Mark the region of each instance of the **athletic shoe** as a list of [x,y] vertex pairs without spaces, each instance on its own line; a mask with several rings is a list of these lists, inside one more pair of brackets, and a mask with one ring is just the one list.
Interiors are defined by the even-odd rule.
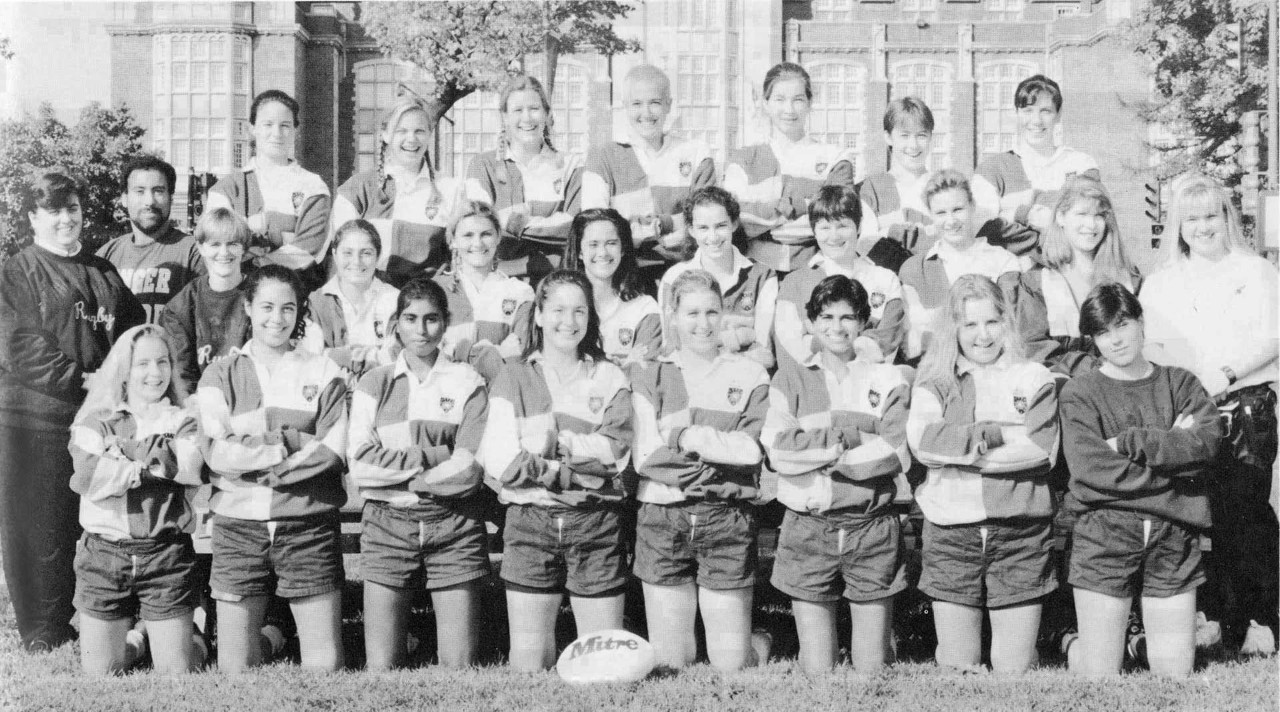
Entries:
[[192,633],[191,655],[190,662],[190,669],[199,671],[203,669],[209,657],[209,649],[203,635],[197,630]]
[[1126,645],[1126,657],[1136,662],[1140,662],[1145,659],[1146,651],[1146,640],[1145,633],[1138,633],[1127,638]]
[[147,634],[145,622],[140,618],[133,628],[127,632],[125,637],[126,647],[126,656],[125,669],[137,664],[147,655]]
[[263,658],[262,663],[270,662],[280,656],[284,649],[286,641],[284,634],[278,626],[271,624],[265,624],[260,630],[261,636]]
[[1251,620],[1241,648],[1241,653],[1245,655],[1270,655],[1275,654],[1277,650],[1275,636],[1270,627],[1261,625],[1255,620]]

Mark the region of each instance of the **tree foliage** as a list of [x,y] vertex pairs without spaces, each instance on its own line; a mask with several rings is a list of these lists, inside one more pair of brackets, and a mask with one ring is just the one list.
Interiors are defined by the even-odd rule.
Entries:
[[552,92],[558,55],[587,47],[607,55],[638,51],[639,43],[618,37],[613,30],[613,20],[624,17],[632,8],[627,3],[604,0],[537,2],[526,0],[502,1],[463,1],[367,3],[362,6],[361,24],[389,56],[418,65],[435,79],[434,96],[428,98],[433,124],[459,100],[477,90],[492,89],[505,79],[511,62],[532,53],[546,53],[545,88]]
[[[1262,2],[1246,6],[1243,0],[1149,0],[1126,29],[1126,36],[1139,54],[1151,62],[1156,98],[1135,107],[1144,120],[1161,123],[1180,139],[1174,146],[1155,146],[1163,154],[1155,172],[1161,179],[1192,169],[1202,170],[1230,183],[1238,182],[1240,169],[1236,162],[1241,113],[1264,108],[1267,82],[1266,9]],[[1229,66],[1228,60],[1237,50],[1229,40],[1228,24],[1239,22],[1242,29],[1240,71]]]
[[28,218],[22,208],[22,201],[32,178],[42,172],[58,170],[83,180],[87,186],[82,241],[93,249],[123,230],[114,218],[115,202],[122,192],[117,173],[124,162],[142,151],[140,139],[144,132],[127,108],[111,109],[94,102],[82,110],[77,123],[69,127],[60,121],[49,104],[42,104],[36,115],[0,122],[0,256],[9,256],[29,242],[32,237]]

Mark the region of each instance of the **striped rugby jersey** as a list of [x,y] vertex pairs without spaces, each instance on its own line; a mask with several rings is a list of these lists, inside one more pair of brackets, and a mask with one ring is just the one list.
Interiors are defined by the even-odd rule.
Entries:
[[393,286],[400,287],[412,277],[435,274],[451,258],[445,235],[464,197],[462,180],[437,176],[433,182],[429,168],[424,167],[418,175],[388,167],[385,176],[374,170],[355,174],[338,188],[333,210],[332,229],[336,229],[351,219],[362,218],[373,224],[378,231],[382,244],[378,267]]
[[[852,192],[854,188],[854,153],[838,146],[823,144],[807,136],[793,143],[784,137],[774,137],[770,142],[730,151],[726,160],[724,187],[742,202],[741,224],[750,241],[749,256],[777,271],[788,272],[805,263],[816,251],[807,213],[808,202],[823,185],[842,185]],[[780,227],[770,228],[779,219],[787,220]]]
[[303,269],[322,259],[327,245],[331,206],[330,190],[321,177],[305,170],[294,160],[284,167],[258,166],[255,158],[251,158],[244,169],[219,178],[207,195],[205,211],[223,207],[247,217],[263,212],[266,218],[267,261],[293,269]]
[[[912,227],[921,228],[932,223],[928,207],[924,201],[924,189],[933,175],[929,170],[918,176],[908,176],[901,173],[889,172],[877,173],[866,178],[858,187],[859,195],[862,205],[862,220],[859,227],[860,243],[870,247],[879,239],[887,237],[896,240],[912,252],[927,250],[937,239],[930,236],[922,229],[908,230]],[[865,254],[866,250],[860,248],[859,252]]]
[[[347,500],[342,476],[347,439],[347,390],[340,367],[329,358],[300,348],[287,352],[270,373],[255,360],[252,340],[238,354],[211,364],[203,374],[197,393],[205,459],[212,473],[214,491],[210,504],[212,511],[223,516],[258,521],[303,517],[337,511]],[[277,436],[285,426],[300,433],[301,447],[295,451]]]
[[[194,523],[192,502],[198,486],[204,482],[197,424],[193,413],[170,403],[167,398],[148,410],[137,414],[124,403],[111,411],[91,415],[71,426],[70,450],[74,466],[69,486],[81,496],[79,522],[86,531],[112,541],[154,538],[191,531]],[[150,466],[126,458],[115,443],[117,439],[141,441],[161,433],[173,436],[161,460],[150,458]],[[141,478],[145,468],[149,478]]]
[[[504,226],[504,237],[527,240],[562,247],[568,238],[572,219],[580,210],[583,164],[581,155],[574,153],[558,153],[545,147],[543,152],[526,166],[508,155],[500,159],[496,150],[479,154],[470,162],[465,183],[466,194],[469,199],[491,204]],[[527,219],[516,233],[512,232],[510,218],[518,207],[524,212]]]
[[604,350],[609,357],[617,362],[627,359],[635,349],[644,349],[648,359],[656,358],[661,349],[663,342],[661,316],[657,301],[648,295],[641,295],[629,301],[617,300],[609,311],[599,310],[600,326]]
[[635,461],[640,480],[637,498],[644,503],[666,504],[702,498],[753,500],[759,498],[762,457],[760,438],[768,406],[769,379],[763,365],[740,354],[723,353],[709,364],[691,360],[675,350],[635,373],[632,399],[635,415]]
[[[450,314],[450,322],[441,344],[441,351],[454,360],[471,364],[489,381],[496,377],[502,365],[502,359],[496,348],[511,334],[515,333],[522,347],[528,343],[529,316],[534,307],[534,290],[526,283],[495,269],[486,275],[480,287],[474,287],[470,281],[451,272],[441,273],[434,278],[445,290]],[[480,341],[488,341],[487,345],[476,346]]]
[[580,507],[620,501],[625,497],[621,475],[628,462],[632,436],[632,415],[629,383],[620,368],[610,361],[581,360],[578,371],[562,381],[553,369],[546,367],[541,352],[535,352],[524,362],[509,362],[490,387],[488,421],[479,454],[486,474],[503,503]]
[[1040,232],[1029,224],[1030,211],[1037,205],[1054,208],[1067,178],[1076,175],[1102,180],[1096,160],[1084,153],[1067,147],[1058,147],[1052,156],[1045,158],[1020,141],[1013,151],[986,155],[980,160],[970,184],[979,221],[996,220],[983,228],[998,244],[1021,255],[1034,252],[1040,241]]
[[958,251],[941,239],[925,252],[911,257],[903,265],[899,272],[909,320],[909,329],[905,352],[910,359],[918,356],[928,347],[927,335],[931,335],[938,310],[945,307],[951,285],[961,276],[967,274],[979,274],[999,283],[1003,275],[1020,272],[1021,264],[1016,256],[1004,248],[992,246],[981,236],[966,250]]
[[910,388],[900,371],[891,365],[850,362],[844,381],[826,367],[821,354],[814,354],[802,364],[783,364],[771,382],[768,413],[761,437],[772,469],[778,472],[777,499],[793,511],[816,513],[853,508],[868,515],[883,510],[897,498],[909,500],[912,493],[904,475],[912,462],[905,437]]
[[697,189],[716,184],[715,166],[708,146],[699,141],[681,139],[667,133],[661,149],[653,152],[644,141],[636,139],[634,143],[615,142],[593,147],[588,156],[582,182],[581,209],[613,207],[629,221],[655,214],[662,219],[661,234],[636,236],[655,238],[675,232],[683,234],[683,228],[677,230],[674,217],[681,213],[680,202]]
[[[1061,271],[1051,268],[1039,266],[1018,275],[1016,282],[1011,275],[1006,275],[1002,288],[1012,296],[1018,329],[1024,341],[1028,359],[1043,363],[1053,371],[1070,375],[1082,368],[1090,368],[1094,365],[1097,352],[1092,339],[1081,335],[1079,329],[1079,303],[1083,301],[1085,295],[1079,295],[1079,300]],[[1137,294],[1141,285],[1130,285],[1126,279],[1126,286]]]
[[414,506],[424,497],[459,497],[473,492],[482,482],[483,473],[476,459],[488,414],[488,400],[482,377],[467,364],[450,362],[442,353],[423,381],[415,377],[402,352],[393,363],[369,371],[360,381],[352,396],[348,458],[351,476],[365,499],[383,501],[398,507]]
[[[907,425],[907,439],[916,458],[929,468],[926,480],[916,491],[916,497],[927,520],[939,525],[969,524],[1012,517],[1050,517],[1054,509],[1047,476],[1058,456],[1059,432],[1056,389],[1053,377],[1043,365],[1002,355],[995,363],[980,367],[962,357],[957,366],[957,385],[935,382],[917,383],[913,391]],[[988,449],[983,444],[981,423],[997,423],[1004,444]]]
[[803,363],[815,352],[814,337],[805,331],[806,306],[814,290],[823,279],[834,274],[841,274],[860,283],[867,291],[872,314],[860,337],[866,336],[879,352],[882,360],[891,363],[906,337],[907,321],[902,285],[896,274],[873,263],[865,257],[857,256],[853,270],[847,270],[820,253],[809,260],[806,268],[792,272],[783,280],[779,291],[774,327],[775,349],[779,362]]
[[370,286],[364,309],[358,309],[342,292],[338,279],[334,277],[310,295],[308,302],[309,312],[305,333],[300,345],[314,353],[325,353],[343,368],[349,368],[351,364],[350,346],[379,347],[373,356],[373,364],[379,365],[391,362],[390,345],[395,340],[390,331],[395,327],[391,322],[396,309],[399,290],[376,278]]
[[[746,257],[734,246],[733,251],[733,281],[722,280],[720,275],[712,273],[717,279],[723,299],[721,334],[723,348],[732,353],[743,352],[769,369],[775,364],[772,346],[772,333],[778,293],[778,280],[773,270]],[[671,265],[664,274],[659,285],[659,303],[665,333],[668,326],[666,320],[672,311],[671,291],[677,277],[690,270],[703,268],[703,249],[699,248],[691,259]]]

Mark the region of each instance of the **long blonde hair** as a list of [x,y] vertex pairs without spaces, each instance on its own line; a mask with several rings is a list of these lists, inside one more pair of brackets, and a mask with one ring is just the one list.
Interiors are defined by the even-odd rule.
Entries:
[[1125,284],[1131,288],[1137,284],[1139,276],[1138,270],[1130,260],[1124,246],[1112,202],[1101,183],[1089,177],[1076,176],[1068,179],[1054,208],[1054,219],[1045,234],[1042,251],[1044,264],[1053,269],[1061,269],[1074,261],[1074,251],[1058,219],[1078,203],[1089,201],[1096,203],[1104,219],[1105,233],[1095,249],[1095,284],[1114,282]]
[[168,332],[159,325],[145,324],[128,329],[118,338],[101,365],[91,378],[87,395],[73,422],[79,424],[92,417],[99,417],[116,409],[127,400],[127,386],[132,366],[132,359],[137,342],[144,337],[158,338],[166,345],[171,365],[170,382],[165,394],[173,405],[181,407],[189,393],[187,384],[183,381],[176,359],[177,350]]
[[987,277],[975,274],[967,274],[958,278],[951,286],[946,307],[938,311],[932,342],[921,363],[917,378],[918,383],[933,381],[947,383],[954,386],[957,382],[956,366],[962,354],[959,345],[959,329],[965,319],[965,309],[968,302],[987,300],[991,301],[1000,317],[1004,329],[1004,333],[1001,357],[1010,356],[1020,360],[1024,358],[1025,348],[1016,326],[1013,308],[999,287]]
[[1249,252],[1249,247],[1244,239],[1241,217],[1232,202],[1230,193],[1214,179],[1202,174],[1187,174],[1173,181],[1173,196],[1169,213],[1169,220],[1173,233],[1172,237],[1162,241],[1159,260],[1162,266],[1171,264],[1188,256],[1190,249],[1180,233],[1184,217],[1196,205],[1206,202],[1223,212],[1227,228],[1226,243],[1228,251]]
[[[419,99],[412,96],[403,96],[390,108],[385,116],[381,132],[378,137],[379,144],[378,157],[378,171],[380,179],[384,181],[387,177],[385,166],[385,153],[397,126],[406,114],[416,111],[420,111],[429,117],[426,105]],[[432,195],[428,197],[428,203],[438,199],[438,190],[435,185],[436,178],[429,146],[424,152],[423,161],[432,182]],[[436,127],[431,127],[433,134]]]

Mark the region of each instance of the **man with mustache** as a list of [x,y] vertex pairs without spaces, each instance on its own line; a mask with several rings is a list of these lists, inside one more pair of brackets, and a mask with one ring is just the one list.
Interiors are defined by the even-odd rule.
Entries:
[[132,231],[108,242],[96,254],[115,265],[127,286],[145,307],[149,323],[157,323],[166,303],[189,282],[205,270],[195,241],[172,224],[169,219],[176,182],[176,170],[169,164],[156,156],[142,155],[129,160],[121,171],[122,201],[128,216]]

